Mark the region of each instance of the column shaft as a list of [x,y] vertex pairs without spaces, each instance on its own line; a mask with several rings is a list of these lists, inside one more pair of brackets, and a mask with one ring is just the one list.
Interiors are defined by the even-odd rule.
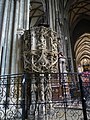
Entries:
[[24,8],[25,3],[24,5],[24,0],[20,0],[20,10],[19,23],[19,28],[22,29],[24,28],[24,16],[25,18],[24,14],[25,10],[24,12],[25,6]]
[[7,50],[6,61],[5,74],[9,74],[10,72],[10,63],[11,59],[10,61],[11,56],[10,58],[11,54],[11,50],[12,36],[12,32],[13,26],[13,22],[14,8],[14,1],[11,1],[11,6],[10,15],[9,28],[8,33],[8,37]]
[[26,24],[25,29],[28,30],[29,28],[29,20],[30,8],[30,0],[25,1],[26,3]]
[[[7,12],[6,12],[7,17],[5,22],[6,22],[5,31],[4,31],[5,33],[4,33],[4,36],[2,37],[3,38],[2,40],[4,40],[2,41],[2,47],[3,47],[3,54],[2,54],[2,58],[1,58],[2,59],[2,65],[1,65],[1,75],[5,74],[5,68],[6,68],[6,55],[7,55],[7,45],[8,45],[8,30],[9,30],[9,21],[10,21],[10,2],[8,2],[8,4],[7,4]],[[2,35],[3,35],[3,31],[2,31]],[[3,30],[3,29],[2,30]]]
[[7,21],[8,11],[7,13],[8,9],[8,4],[9,4],[8,0],[6,0],[5,3],[4,13],[3,17],[2,30],[1,34],[2,32],[1,37],[1,41],[0,52],[0,54],[1,52],[0,57],[1,71],[1,75],[4,74],[4,63],[1,63],[1,61],[4,62],[5,58],[5,53],[6,49],[5,51],[6,47],[5,43],[6,41],[5,42],[6,38],[6,33]]
[[50,21],[50,28],[53,28],[52,15],[52,9],[51,4],[51,0],[49,0],[49,9]]
[[19,12],[19,1],[17,0],[16,2],[15,13],[14,26],[13,40],[12,49],[12,60],[11,69],[11,73],[16,73],[16,69],[17,63],[16,65],[17,57],[17,30],[18,26]]

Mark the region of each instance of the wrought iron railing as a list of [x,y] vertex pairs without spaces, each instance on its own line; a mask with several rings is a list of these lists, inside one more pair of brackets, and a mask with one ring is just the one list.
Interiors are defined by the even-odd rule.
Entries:
[[[32,73],[28,74],[8,75],[0,76],[0,119],[3,120],[23,120],[27,119],[32,120],[64,120],[62,119],[69,120],[74,120],[72,119],[79,120],[84,119],[83,108],[83,104],[84,104],[85,106],[84,110],[86,110],[86,116],[88,120],[90,119],[90,75],[80,74],[82,75],[79,75],[79,78],[77,73],[64,73],[60,74],[56,73]],[[81,85],[80,82],[82,82],[82,86],[79,86]],[[85,102],[83,103],[83,100],[84,98]],[[82,97],[82,92],[83,94],[83,98]]]
[[22,118],[23,116],[22,111],[22,107],[23,109],[25,105],[21,103],[23,102],[22,92],[24,88],[22,86],[22,75],[4,75],[6,76],[1,76],[0,79],[0,119],[3,120],[15,120],[13,119],[17,120],[16,119],[18,120]]

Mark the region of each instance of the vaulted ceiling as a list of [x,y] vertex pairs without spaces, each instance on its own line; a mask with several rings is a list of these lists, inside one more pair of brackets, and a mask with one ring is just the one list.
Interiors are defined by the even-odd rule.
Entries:
[[80,65],[86,64],[90,64],[90,0],[73,0],[73,1],[69,7],[69,24],[71,37],[72,49],[74,51],[75,55],[76,63],[77,65],[82,64]]
[[69,18],[70,22],[69,20],[70,26],[76,22],[77,20],[77,22],[84,17],[85,19],[85,16],[89,16],[90,14],[90,0],[74,0],[71,5],[69,11]]
[[30,25],[33,26],[38,25],[36,24],[40,22],[43,21],[44,16],[45,12],[45,4],[43,0],[31,0],[30,5],[31,5],[30,8]]
[[84,34],[80,36],[76,42],[75,46],[74,47],[74,48],[76,59],[77,64],[82,64],[82,65],[86,64],[90,64],[90,33],[84,33]]

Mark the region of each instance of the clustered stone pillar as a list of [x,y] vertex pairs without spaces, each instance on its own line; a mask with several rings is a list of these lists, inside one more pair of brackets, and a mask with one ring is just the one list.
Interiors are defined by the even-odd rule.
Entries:
[[14,28],[13,42],[12,57],[12,62],[11,69],[11,73],[19,73],[23,71],[21,60],[21,54],[22,40],[21,36],[22,36],[25,30],[29,29],[29,12],[30,0],[19,0],[21,1],[16,0],[16,9],[15,13]]
[[29,17],[30,9],[29,11],[30,4],[30,0],[14,0],[16,1],[12,0],[5,0],[5,1],[3,0],[5,4],[4,5],[2,1],[2,9],[4,9],[4,13],[2,10],[3,17],[2,20],[3,18],[2,24],[2,28],[0,34],[1,32],[0,45],[0,63],[1,71],[1,75],[8,74],[14,74],[19,73],[23,71],[21,64],[21,47],[20,49],[21,44],[22,40],[21,42],[21,37],[24,32],[24,30],[30,29],[29,28]]

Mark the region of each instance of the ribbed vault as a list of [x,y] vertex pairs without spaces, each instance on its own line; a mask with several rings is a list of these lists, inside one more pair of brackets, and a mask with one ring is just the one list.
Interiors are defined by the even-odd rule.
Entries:
[[69,18],[70,26],[76,22],[77,20],[77,22],[81,19],[83,18],[81,17],[88,16],[90,15],[90,0],[74,0],[71,5],[70,9],[69,10]]
[[44,0],[31,0],[30,5],[31,5],[30,12],[30,27],[34,26],[44,21],[45,9],[45,5]]
[[77,69],[79,67],[77,66],[90,65],[90,0],[75,0],[71,2],[69,1],[70,2],[69,13],[69,22],[70,32],[71,40],[73,55],[73,59],[74,57],[76,65]]
[[79,65],[83,66],[84,65],[89,65],[90,63],[90,33],[86,33],[82,35],[78,38],[78,39],[74,47],[75,54],[77,66]]

